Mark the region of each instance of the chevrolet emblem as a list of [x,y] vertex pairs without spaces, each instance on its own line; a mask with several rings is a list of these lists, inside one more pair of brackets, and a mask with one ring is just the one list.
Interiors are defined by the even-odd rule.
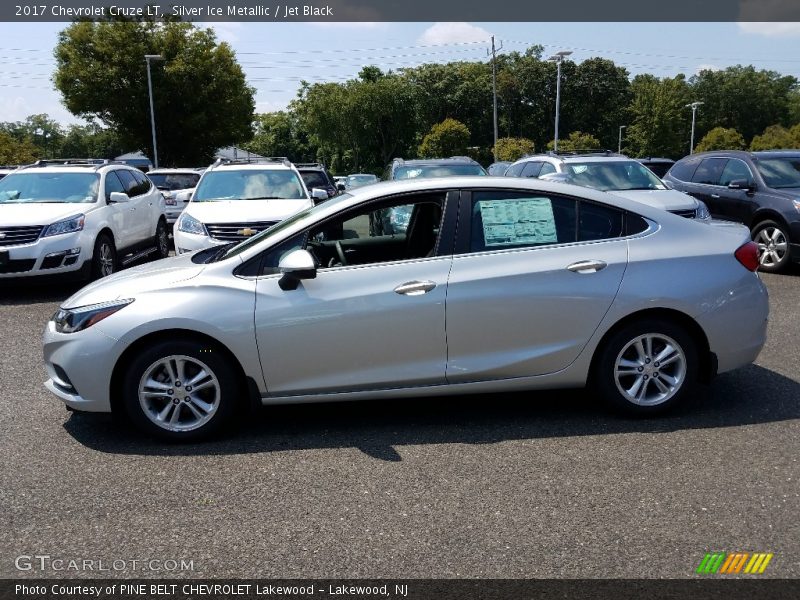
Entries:
[[245,228],[237,231],[237,234],[243,236],[251,236],[259,232],[256,230],[249,228]]

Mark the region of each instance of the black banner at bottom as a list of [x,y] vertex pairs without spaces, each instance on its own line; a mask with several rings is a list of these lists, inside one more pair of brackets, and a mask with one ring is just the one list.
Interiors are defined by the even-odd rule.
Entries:
[[240,600],[312,600],[316,599],[333,600],[355,599],[368,600],[386,598],[394,600],[500,600],[548,599],[593,600],[661,599],[782,600],[800,597],[800,580],[778,579],[734,579],[722,577],[715,579],[668,580],[576,579],[550,580],[476,580],[472,579],[412,580],[128,580],[82,579],[0,580],[0,599],[31,600],[87,600],[91,598],[103,600],[214,600],[234,598]]

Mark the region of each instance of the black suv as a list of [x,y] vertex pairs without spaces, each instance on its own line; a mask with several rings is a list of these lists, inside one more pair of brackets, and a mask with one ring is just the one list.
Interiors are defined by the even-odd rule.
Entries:
[[300,174],[309,192],[314,188],[326,189],[329,198],[333,197],[340,191],[332,176],[321,163],[295,163],[295,166]]
[[421,177],[438,177],[472,175],[484,176],[488,174],[482,166],[470,157],[462,156],[455,156],[450,158],[430,159],[421,159],[405,160],[401,158],[394,158],[386,168],[383,175],[383,180],[407,179]]
[[692,195],[707,204],[713,218],[735,221],[748,225],[759,247],[760,269],[769,272],[781,271],[791,261],[800,262],[800,149],[756,152],[736,151],[714,151],[691,155],[678,161],[662,179],[674,188]]

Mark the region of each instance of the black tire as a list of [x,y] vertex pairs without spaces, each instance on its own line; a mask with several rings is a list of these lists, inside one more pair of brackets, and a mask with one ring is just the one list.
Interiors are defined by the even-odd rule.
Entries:
[[[788,266],[790,259],[789,235],[786,226],[774,221],[768,220],[758,224],[753,228],[751,238],[759,245],[759,270],[771,273],[782,271]],[[771,252],[765,259],[764,255],[765,251]]]
[[[147,434],[170,442],[183,442],[196,441],[213,435],[230,422],[235,413],[241,391],[236,372],[229,359],[214,346],[192,341],[163,341],[142,351],[130,363],[123,377],[122,399],[127,414],[135,426]],[[153,381],[160,386],[169,385],[169,389],[152,392],[140,401],[140,385],[143,389],[146,381]],[[184,361],[185,382],[169,378],[167,369],[172,368],[174,373],[178,373],[177,357]],[[198,391],[186,385],[200,375],[198,368],[202,368],[216,383],[207,384],[209,380],[206,376],[197,381]],[[163,415],[162,424],[157,423],[159,415]],[[151,383],[150,390],[156,390],[156,386]],[[163,366],[169,363],[171,367]]]
[[[634,416],[648,416],[664,413],[684,401],[697,381],[699,356],[696,343],[684,328],[672,322],[659,319],[644,319],[626,325],[614,333],[598,348],[591,379],[591,383],[600,393],[605,402],[618,412]],[[666,343],[676,346],[678,358],[665,366],[654,360],[666,350]],[[646,341],[642,338],[649,338],[651,342],[650,358],[644,358],[647,354]],[[635,340],[642,340],[644,355],[636,349]],[[620,368],[621,376],[617,376],[617,360],[624,361]],[[663,388],[667,388],[670,393],[664,393]]]
[[160,219],[158,223],[154,239],[154,246],[156,249],[154,256],[156,260],[166,258],[169,256],[169,233],[165,219]]
[[117,254],[113,239],[107,233],[102,233],[96,239],[93,251],[92,260],[92,279],[98,279],[109,275],[117,271],[118,264],[117,261]]

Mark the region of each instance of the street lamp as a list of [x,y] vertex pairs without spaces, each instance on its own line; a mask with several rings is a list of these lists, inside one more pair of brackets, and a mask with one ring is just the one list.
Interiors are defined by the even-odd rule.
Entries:
[[47,145],[48,135],[47,131],[42,128],[37,128],[34,132],[35,135],[42,138],[43,144],[44,158],[47,159],[48,151]]
[[693,152],[694,146],[694,138],[696,118],[696,112],[699,106],[705,103],[700,101],[696,101],[684,106],[692,109],[692,123],[691,127],[690,148],[690,156]]
[[163,55],[145,55],[145,58],[147,66],[147,70],[148,88],[150,109],[153,149],[154,167],[157,169],[159,165],[158,160],[155,123],[153,99],[151,73],[151,61],[159,61],[164,60]]
[[623,131],[623,130],[627,128],[627,126],[619,126],[618,150],[618,153],[621,154],[622,137]]
[[560,51],[547,59],[556,63],[557,67],[557,80],[556,101],[555,124],[554,147],[554,152],[557,152],[558,148],[559,128],[560,100],[561,64],[566,56],[571,55],[573,51]]

